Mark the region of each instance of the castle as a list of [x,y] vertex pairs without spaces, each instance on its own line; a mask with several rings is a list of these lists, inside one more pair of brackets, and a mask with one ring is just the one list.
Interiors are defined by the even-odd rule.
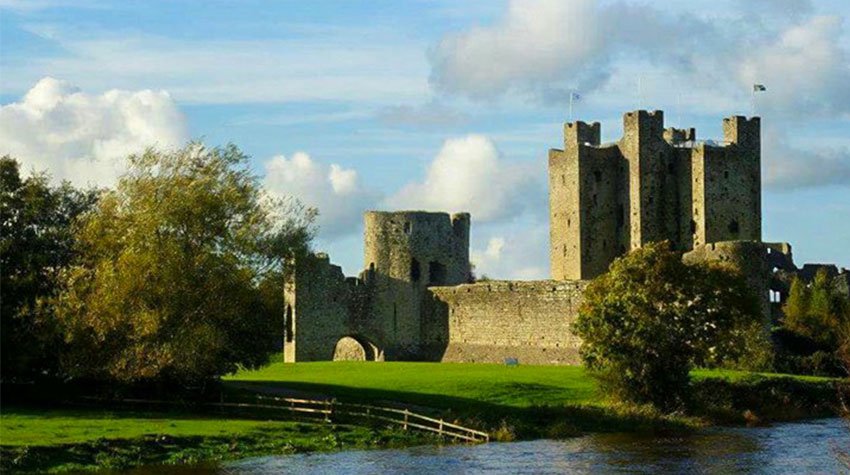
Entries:
[[[697,142],[695,130],[665,129],[662,111],[639,111],[624,114],[624,136],[616,143],[600,144],[600,124],[580,122],[564,124],[564,148],[549,151],[551,280],[472,282],[469,254],[470,215],[414,211],[365,213],[364,269],[358,277],[347,277],[321,253],[292,262],[293,271],[285,284],[285,324],[284,361],[357,360],[403,360],[477,362],[499,362],[512,357],[526,364],[577,364],[580,340],[570,332],[587,281],[605,272],[614,259],[649,242],[667,240],[676,250],[685,251],[684,261],[721,260],[733,262],[747,274],[750,285],[761,295],[765,318],[786,297],[792,276],[813,274],[818,266],[808,265],[799,270],[792,261],[790,244],[761,242],[760,118],[730,117],[723,120],[723,142]],[[827,267],[833,278],[850,286],[850,273]]]

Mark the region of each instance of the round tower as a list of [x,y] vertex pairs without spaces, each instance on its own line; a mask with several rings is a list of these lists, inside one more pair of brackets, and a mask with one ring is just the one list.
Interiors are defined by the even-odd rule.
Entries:
[[470,281],[469,243],[470,217],[468,213],[450,214],[418,211],[381,212],[370,211],[365,213],[364,256],[365,278],[373,288],[373,315],[384,336],[384,341],[388,342],[387,355],[390,359],[414,358],[419,350],[421,331],[421,307],[426,287],[463,284]]

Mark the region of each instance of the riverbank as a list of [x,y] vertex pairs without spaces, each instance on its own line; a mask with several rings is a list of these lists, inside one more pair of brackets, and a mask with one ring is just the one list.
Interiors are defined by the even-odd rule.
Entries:
[[162,465],[212,463],[264,455],[286,455],[300,453],[363,449],[393,448],[435,443],[436,439],[425,434],[384,428],[309,422],[254,420],[244,418],[169,411],[131,411],[66,408],[50,409],[4,405],[0,419],[0,473],[21,472],[42,472],[59,473],[105,469],[118,470],[144,465]]
[[572,436],[590,432],[613,432],[690,430],[712,424],[752,424],[836,415],[838,381],[830,378],[721,370],[699,370],[693,372],[693,399],[685,412],[676,414],[662,414],[649,408],[618,405],[607,400],[599,393],[595,380],[580,366],[509,366],[493,364],[370,362],[324,362],[287,364],[276,362],[256,371],[242,371],[225,379],[225,385],[234,390],[274,394],[337,398],[344,401],[379,403],[399,403],[409,406],[433,409],[433,414],[493,433],[496,438],[506,440]]
[[[224,398],[234,398],[261,394],[324,398],[381,405],[397,405],[489,432],[497,440],[564,438],[590,433],[635,432],[666,433],[684,432],[713,424],[753,424],[834,415],[835,379],[723,371],[694,371],[694,398],[686,413],[662,414],[647,408],[619,406],[600,397],[595,382],[581,367],[414,363],[354,363],[342,362],[285,364],[277,362],[255,371],[243,371],[224,379]],[[262,455],[282,455],[305,452],[398,447],[439,443],[436,438],[420,433],[372,427],[316,422],[272,421],[264,416],[193,414],[182,411],[144,411],[54,408],[46,410],[4,405],[0,419],[0,470],[59,472],[156,464],[212,463]]]

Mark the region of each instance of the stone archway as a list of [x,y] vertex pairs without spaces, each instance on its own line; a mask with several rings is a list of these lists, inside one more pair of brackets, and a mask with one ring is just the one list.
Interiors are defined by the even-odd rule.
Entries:
[[383,361],[383,353],[376,345],[361,337],[350,336],[346,336],[339,339],[335,345],[333,357],[333,361]]

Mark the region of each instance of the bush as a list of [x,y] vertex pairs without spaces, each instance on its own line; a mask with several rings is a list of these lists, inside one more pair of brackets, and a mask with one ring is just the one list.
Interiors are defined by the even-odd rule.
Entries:
[[586,289],[574,331],[582,339],[581,356],[586,366],[600,381],[603,388],[616,399],[639,404],[649,403],[660,409],[671,410],[683,407],[689,387],[689,372],[694,365],[739,358],[745,351],[753,328],[761,319],[757,297],[748,288],[742,275],[734,269],[714,264],[684,265],[679,254],[670,250],[668,243],[655,243],[638,249],[613,262],[608,272],[593,280]]

